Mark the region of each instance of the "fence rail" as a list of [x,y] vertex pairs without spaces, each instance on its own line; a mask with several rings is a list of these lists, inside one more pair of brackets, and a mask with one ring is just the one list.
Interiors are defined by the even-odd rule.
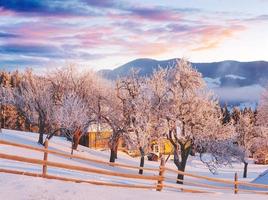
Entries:
[[[42,166],[42,173],[36,173],[0,168],[0,172],[5,173],[17,174],[36,177],[40,177],[65,181],[70,181],[80,183],[87,183],[99,185],[130,188],[153,189],[160,191],[164,189],[167,190],[172,190],[195,193],[212,193],[221,190],[234,192],[235,194],[243,192],[246,193],[264,194],[268,195],[268,185],[260,184],[255,184],[236,180],[238,179],[236,174],[234,181],[208,177],[189,173],[165,167],[165,162],[162,158],[159,168],[138,167],[121,163],[112,163],[76,155],[72,155],[53,150],[48,149],[48,140],[46,140],[44,148],[41,148],[23,144],[16,143],[4,140],[0,140],[0,144],[12,146],[31,150],[41,152],[44,154],[43,159],[39,159],[20,156],[2,153],[0,153],[0,158],[2,159],[11,160],[19,162],[28,163]],[[151,184],[147,185],[144,183],[140,184],[120,183],[108,182],[92,180],[85,180],[74,178],[51,175],[47,171],[48,167],[58,168],[77,171],[84,173],[96,174],[104,176],[109,176],[115,178],[120,178],[134,180],[145,180]],[[67,158],[71,158],[99,164],[103,166],[115,166],[130,169],[142,169],[151,172],[158,172],[154,175],[143,175],[128,173],[124,173],[113,170],[106,170],[63,163],[50,161],[48,159],[49,154]],[[170,177],[171,172],[173,174],[181,174],[194,180],[184,180]],[[211,182],[221,183],[229,186],[221,186],[205,183],[200,183],[199,180],[205,180]],[[175,184],[178,181],[183,182],[183,185]],[[257,187],[264,191],[256,190]],[[239,188],[244,185],[247,188]]]
[[140,167],[134,166],[129,165],[120,163],[114,163],[102,161],[100,160],[83,157],[81,156],[68,154],[53,150],[43,149],[45,148],[34,147],[29,145],[21,144],[3,140],[0,140],[0,144],[8,145],[18,147],[32,150],[52,154],[57,155],[68,158],[74,158],[96,163],[101,164],[112,166],[116,166],[124,168],[137,169],[142,169],[146,171],[159,171],[159,169],[155,168]]

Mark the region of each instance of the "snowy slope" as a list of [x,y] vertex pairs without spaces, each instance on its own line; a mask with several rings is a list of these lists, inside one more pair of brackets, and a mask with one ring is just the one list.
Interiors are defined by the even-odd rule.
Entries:
[[98,186],[79,183],[64,182],[55,180],[50,180],[17,175],[4,174],[0,174],[0,199],[3,200],[74,200],[142,200],[170,200],[175,199],[198,200],[230,200],[234,199],[245,200],[267,200],[267,195],[256,195],[240,194],[236,195],[232,194],[220,194],[222,193],[214,194],[196,194],[176,192],[167,192],[163,191],[161,192],[133,189],[117,188]]
[[[37,178],[27,177],[19,175],[0,174],[0,199],[35,199],[42,193],[42,199],[71,199],[71,197],[78,197],[74,199],[85,199],[94,194],[100,199],[113,199],[113,197],[124,199],[132,199],[132,195],[137,195],[143,198],[149,199],[159,197],[159,199],[171,198],[178,194],[182,197],[192,197],[193,200],[195,196],[189,196],[189,194],[165,191],[160,193],[146,190],[120,189],[120,193],[114,192],[115,188],[85,184],[78,184],[66,182]],[[82,179],[112,182],[117,183],[152,185],[152,181],[137,180],[133,180],[95,174],[89,174],[56,168],[48,167],[48,174]],[[242,177],[243,165],[237,164],[231,167],[224,168],[219,170],[217,175],[212,175],[204,165],[195,157],[190,157],[185,171],[195,174],[227,179],[228,180],[233,180],[234,173],[238,172]],[[109,166],[73,159],[65,158],[58,156],[49,154],[48,160],[65,163],[125,173],[137,174],[137,170],[127,169]],[[0,133],[0,139],[41,147],[36,143],[38,136],[36,133],[29,133],[7,130],[3,130],[3,133]],[[0,159],[0,168],[2,168],[41,173],[41,166]],[[0,151],[7,154],[18,155],[34,158],[42,159],[43,153],[10,146],[0,145]],[[75,151],[74,155],[78,155],[99,160],[108,161],[109,155],[109,151],[101,151],[93,150],[79,145],[79,151]],[[49,149],[60,151],[65,153],[69,153],[71,144],[63,138],[59,137],[53,137],[49,143]],[[249,177],[246,181],[251,181],[268,167],[261,165],[249,164]],[[137,166],[139,165],[139,159],[130,157],[123,153],[119,153],[117,162]],[[158,168],[160,163],[145,161],[145,167],[151,167]],[[175,169],[175,165],[170,160],[167,164],[168,167]],[[222,199],[221,190],[217,195],[212,197]],[[157,175],[157,172],[145,172],[146,175]],[[165,174],[168,177],[176,178],[176,174]],[[232,195],[231,191],[227,193],[231,199]],[[219,183],[213,183],[213,185],[222,185]],[[17,198],[20,195],[27,198]],[[11,194],[12,198],[5,198]],[[192,179],[187,177],[186,180],[190,181]],[[44,194],[46,190],[50,195]],[[207,181],[202,182],[207,184]],[[39,194],[39,189],[42,190]],[[16,191],[16,193],[9,192]]]
[[268,186],[268,168],[267,170],[260,174],[256,179],[252,181],[253,183],[262,184],[267,184]]
[[[100,176],[97,174],[87,174],[74,171],[48,167],[48,174],[67,177],[73,178],[94,180],[101,181],[111,181],[115,183],[122,183],[127,180],[120,178],[115,178],[108,176]],[[136,174],[136,171],[131,169],[126,169],[90,162],[88,162],[76,159],[71,159],[55,155],[49,154],[48,159],[49,161],[53,161],[63,163],[87,167],[89,167],[125,173],[131,173]],[[23,143],[29,145],[39,147],[43,147],[37,144],[38,135],[34,133],[26,133],[15,131],[5,131],[0,135],[0,139],[11,141],[18,143]],[[42,159],[43,157],[43,153],[15,147],[11,146],[1,145],[0,147],[0,151],[3,152],[14,155],[19,155],[31,158]],[[24,164],[18,162],[6,160],[0,160],[0,167],[8,169],[12,168],[29,172],[41,172],[41,166],[26,163]],[[103,152],[95,150],[90,149],[79,145],[79,151],[74,152],[75,155],[79,155],[85,157],[96,159],[104,161],[108,161],[109,157],[109,152]],[[71,144],[65,138],[57,137],[53,137],[49,142],[49,149],[59,151],[65,153],[70,153],[70,148]],[[118,161],[129,165],[138,166],[138,160],[130,157],[123,153],[120,153]],[[136,181],[132,181],[128,180],[128,183],[137,184],[142,182],[138,180]],[[153,175],[150,173],[146,173],[144,174]]]

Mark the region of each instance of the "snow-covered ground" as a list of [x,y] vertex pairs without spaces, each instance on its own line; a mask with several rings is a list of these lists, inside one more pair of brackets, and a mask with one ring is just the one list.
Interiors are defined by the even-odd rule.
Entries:
[[252,183],[260,184],[264,184],[268,185],[268,168],[267,170],[260,174],[257,178],[252,181]]
[[251,200],[267,200],[267,195],[259,195],[237,194],[239,195],[218,193],[214,194],[197,194],[177,192],[170,192],[166,191],[158,192],[149,190],[117,188],[91,185],[82,183],[75,183],[44,179],[40,178],[36,178],[18,175],[4,174],[0,174],[0,200],[38,200],[36,199],[44,200],[87,200],[91,199],[98,200],[156,200],[188,199],[191,200],[224,200],[228,199]]
[[[167,191],[157,192],[153,190],[115,188],[112,187],[98,186],[83,183],[73,183],[25,176],[0,173],[0,199],[28,199],[89,199],[166,199],[175,198],[198,199],[227,199],[237,198],[237,196],[233,195],[231,190],[227,191],[218,191],[214,194],[191,194],[174,191]],[[239,180],[242,180],[243,165],[238,164],[218,170],[218,174],[214,175],[210,173],[206,166],[195,157],[190,157],[185,171],[195,174],[232,180],[236,171],[239,176]],[[118,183],[153,185],[152,181],[134,180],[120,178],[116,178],[109,176],[101,176],[97,174],[88,174],[55,168],[48,167],[48,174],[67,177],[71,177],[89,180],[104,181]],[[49,154],[48,160],[76,165],[127,173],[137,174],[137,170],[127,169],[89,162],[75,159],[71,159]],[[0,139],[21,143],[33,146],[40,146],[36,143],[38,135],[34,133],[28,133],[8,130],[4,130],[0,135]],[[0,159],[0,168],[41,173],[41,166]],[[42,159],[43,153],[5,145],[0,145],[0,152],[3,153],[28,157]],[[75,151],[73,154],[100,160],[108,161],[110,152],[93,150],[79,145],[79,151]],[[70,148],[71,144],[65,138],[57,137],[53,137],[49,143],[49,149],[70,153]],[[248,170],[248,178],[242,181],[252,181],[268,168],[263,165],[257,165],[250,163]],[[132,158],[123,153],[119,153],[117,162],[137,166],[139,165],[139,158]],[[239,199],[267,199],[267,196],[261,195],[243,194],[239,194]],[[145,161],[145,167],[159,167],[159,163],[155,162]],[[170,160],[167,164],[168,167],[175,169],[175,165]],[[145,172],[146,175],[157,175],[157,172]],[[176,174],[166,174],[167,177],[176,178]],[[262,181],[268,179],[268,176],[262,176]],[[193,179],[186,177],[186,180],[193,181]],[[222,185],[218,183],[213,183],[213,185]],[[208,183],[206,180],[201,183]],[[170,183],[175,182],[170,180]]]

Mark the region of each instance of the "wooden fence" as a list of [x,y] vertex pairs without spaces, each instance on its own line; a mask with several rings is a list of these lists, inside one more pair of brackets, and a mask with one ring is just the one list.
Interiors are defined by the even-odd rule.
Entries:
[[[65,181],[70,181],[80,183],[87,183],[99,185],[109,186],[130,188],[153,189],[157,191],[166,190],[171,190],[196,193],[211,193],[221,191],[230,191],[236,194],[241,192],[246,193],[268,194],[268,185],[260,184],[255,184],[246,182],[238,181],[237,174],[235,174],[233,181],[203,176],[177,170],[166,167],[164,159],[162,159],[159,168],[138,167],[126,164],[118,163],[112,163],[85,157],[63,153],[58,151],[48,149],[48,141],[46,140],[44,148],[34,147],[29,145],[21,144],[3,140],[0,140],[0,145],[9,145],[15,147],[27,149],[44,153],[43,154],[43,159],[38,159],[2,153],[0,151],[0,158],[3,159],[16,161],[26,163],[42,165],[42,173],[37,173],[25,171],[21,171],[4,168],[0,168],[0,172],[6,173],[26,175],[28,176],[41,177],[49,179],[55,179]],[[48,167],[58,168],[76,171],[84,173],[97,174],[101,176],[109,176],[115,178],[128,179],[133,181],[136,180],[145,180],[146,183],[143,182],[138,184],[121,183],[117,183],[112,180],[108,182],[92,180],[85,180],[48,174]],[[109,170],[99,169],[95,167],[87,167],[51,161],[48,160],[49,154],[72,159],[77,159],[88,162],[100,164],[102,166],[111,166],[129,169],[142,169],[151,173],[151,175],[142,175],[131,173],[124,173],[113,170]],[[176,179],[177,174],[181,174],[188,178],[186,180]],[[177,180],[183,182],[183,184],[176,184]],[[202,180],[207,182],[211,182],[211,184],[202,182]],[[222,185],[215,185],[215,183],[219,183]]]

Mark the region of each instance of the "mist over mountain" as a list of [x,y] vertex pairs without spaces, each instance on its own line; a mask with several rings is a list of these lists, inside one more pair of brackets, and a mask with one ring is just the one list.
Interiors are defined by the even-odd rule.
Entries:
[[[226,61],[207,63],[192,63],[193,67],[195,67],[203,76],[209,87],[219,96],[221,103],[226,103],[230,105],[243,105],[248,106],[255,107],[260,95],[264,88],[267,83],[268,77],[268,62],[262,61],[245,62],[231,61]],[[127,63],[112,70],[101,70],[100,73],[106,78],[115,80],[120,77],[124,77],[128,75],[131,71],[132,68],[138,70],[141,76],[147,76],[151,74],[155,70],[161,67],[165,68],[174,66],[176,62],[176,59],[162,60],[161,61],[152,59],[142,58],[144,59],[137,59]]]

